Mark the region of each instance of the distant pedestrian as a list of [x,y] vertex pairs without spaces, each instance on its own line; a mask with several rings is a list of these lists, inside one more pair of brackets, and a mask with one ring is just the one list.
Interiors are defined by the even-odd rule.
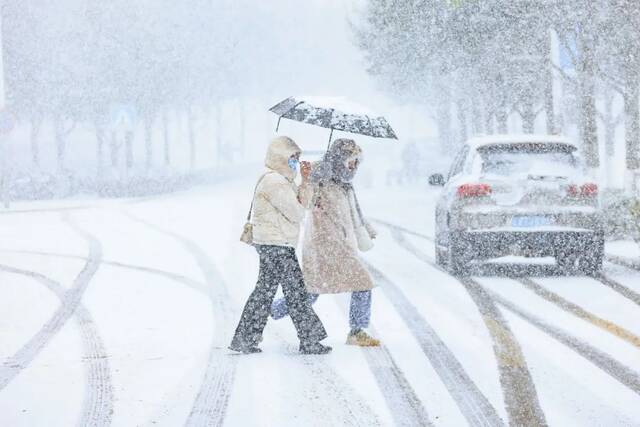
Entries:
[[267,170],[256,186],[253,200],[249,215],[250,223],[245,229],[243,240],[254,245],[260,257],[260,269],[257,283],[246,304],[229,349],[244,353],[256,353],[262,351],[256,346],[261,342],[263,331],[266,325],[277,288],[281,284],[300,343],[300,352],[306,354],[324,354],[330,352],[331,348],[320,343],[327,335],[321,322],[309,303],[302,273],[295,252],[295,247],[298,242],[301,222],[304,217],[304,208],[300,201],[303,196],[294,182],[299,166],[300,148],[288,137],[282,136],[274,139],[269,145],[265,163]]
[[[303,269],[307,288],[312,303],[316,301],[319,294],[351,292],[351,299],[349,321],[350,331],[347,337],[347,344],[363,346],[377,346],[381,343],[365,331],[370,323],[373,281],[357,251],[370,250],[376,232],[363,216],[352,183],[362,159],[362,150],[352,139],[339,139],[334,141],[322,161],[313,166],[310,179],[305,185],[313,188],[313,196],[303,201],[311,210],[311,215],[307,222],[302,249]],[[280,318],[291,312],[288,303],[284,298],[275,301],[272,307],[272,317]],[[304,196],[308,197],[310,193],[306,191]]]

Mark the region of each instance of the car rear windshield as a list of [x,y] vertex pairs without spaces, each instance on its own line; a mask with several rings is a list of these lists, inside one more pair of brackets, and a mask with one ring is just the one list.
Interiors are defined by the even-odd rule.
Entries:
[[477,149],[482,161],[482,166],[481,170],[483,175],[518,176],[525,175],[532,177],[567,177],[574,174],[579,166],[574,155],[575,147],[564,144],[547,144],[534,143],[530,144],[505,144],[484,146]]

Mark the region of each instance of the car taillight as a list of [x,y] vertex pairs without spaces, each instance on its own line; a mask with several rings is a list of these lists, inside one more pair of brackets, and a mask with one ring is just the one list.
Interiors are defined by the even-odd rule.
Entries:
[[587,183],[580,186],[574,184],[567,186],[567,194],[572,197],[576,197],[580,196],[585,197],[596,197],[598,194],[598,188],[597,184],[593,183]]
[[492,191],[491,187],[487,184],[463,184],[458,187],[457,192],[457,196],[461,198],[474,197],[481,197],[490,195]]
[[581,186],[581,192],[582,196],[589,197],[594,197],[598,195],[598,188],[597,184],[593,183],[588,183]]

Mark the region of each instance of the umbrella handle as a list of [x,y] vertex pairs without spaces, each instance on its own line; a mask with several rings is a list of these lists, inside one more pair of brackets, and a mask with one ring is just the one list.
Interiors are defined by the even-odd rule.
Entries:
[[279,116],[277,123],[276,129],[275,132],[277,133],[279,129],[280,122],[282,118],[282,114],[281,116]]
[[327,151],[329,150],[332,140],[332,136],[333,134],[334,128],[331,128],[331,132],[330,132],[328,144]]

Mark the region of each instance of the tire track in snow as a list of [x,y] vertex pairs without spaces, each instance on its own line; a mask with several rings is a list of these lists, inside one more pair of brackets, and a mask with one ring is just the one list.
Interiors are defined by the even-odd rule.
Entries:
[[[311,388],[307,393],[313,411],[318,419],[332,418],[330,425],[360,426],[364,427],[373,426],[380,426],[381,424],[374,411],[348,383],[341,379],[340,375],[318,356],[300,356],[303,364],[307,367],[313,379],[310,384]],[[326,399],[327,395],[332,397],[330,401]]]
[[392,230],[396,230],[402,233],[410,235],[424,239],[429,241],[433,243],[435,239],[429,235],[414,231],[392,223],[382,220],[377,219],[373,219],[372,221]]
[[[103,341],[88,310],[80,303],[75,312],[75,317],[80,329],[84,353],[83,359],[87,362],[87,388],[85,397],[82,407],[82,415],[78,426],[107,426],[111,424],[113,409],[113,392],[110,365]],[[29,277],[43,285],[53,293],[64,303],[65,296],[67,291],[61,284],[41,274],[0,264],[0,270],[9,273]]]
[[[112,267],[141,272],[164,278],[181,284],[208,297],[210,296],[209,287],[204,283],[179,274],[149,267],[140,266],[132,264],[103,260],[101,264]],[[4,250],[0,252],[24,254],[64,259],[73,259],[86,260],[86,258],[80,256],[65,254],[61,254],[33,251],[8,251]],[[162,418],[168,415],[169,411],[165,409],[161,411],[149,420],[149,425],[162,424]]]
[[100,264],[102,256],[102,248],[100,242],[93,236],[87,233],[73,222],[68,215],[63,214],[62,218],[72,229],[89,243],[89,254],[86,264],[74,280],[70,289],[65,292],[63,301],[51,317],[31,339],[12,356],[7,359],[0,367],[0,392],[4,389],[20,372],[30,364],[60,330],[74,313],[80,304],[83,295]]
[[[500,375],[500,381],[510,425],[543,426],[547,424],[544,413],[541,408],[534,383],[521,347],[502,314],[493,301],[480,284],[469,278],[457,277],[456,279],[463,285],[479,311],[483,321],[491,337],[493,349]],[[399,245],[419,259],[431,265],[433,261],[420,251],[404,238],[403,232],[395,228],[391,228],[393,238]]]
[[[624,385],[636,393],[640,395],[640,375],[635,371],[629,368],[604,352],[596,348],[561,329],[547,323],[536,316],[527,312],[500,295],[485,288],[485,292],[502,307],[506,309],[566,346]],[[435,268],[444,271],[432,259],[423,253],[423,261]],[[414,233],[418,236],[429,240],[428,237]]]
[[472,426],[501,426],[505,424],[488,400],[476,386],[455,356],[415,307],[397,286],[371,265],[366,264],[375,281],[379,283],[385,294],[405,323],[447,389],[463,415]]
[[[429,426],[433,425],[425,408],[396,362],[386,345],[382,343],[380,347],[360,348],[384,398],[396,425],[401,426]],[[373,325],[368,328],[374,336],[379,335]],[[346,304],[340,303],[340,307],[346,312],[348,308]]]
[[[280,332],[276,332],[276,336],[288,353],[290,353],[304,365],[312,378],[309,382],[309,388],[305,392],[305,402],[310,402],[309,409],[317,419],[325,421],[320,425],[343,426],[360,426],[364,427],[381,425],[380,421],[370,406],[364,401],[360,395],[350,384],[343,380],[341,375],[326,362],[325,358],[331,356],[300,355],[296,348],[286,341]],[[325,397],[331,396],[330,400]]]
[[462,278],[461,281],[478,308],[492,339],[494,353],[497,361],[500,374],[500,382],[502,387],[510,425],[525,426],[542,426],[547,425],[544,413],[541,408],[534,383],[521,347],[502,314],[492,299],[478,283],[468,278]]
[[[414,390],[396,363],[387,347],[383,345],[379,348],[363,348],[362,350],[368,365],[374,376],[394,421],[397,426],[433,426],[433,425],[423,404],[417,396]],[[370,328],[371,332],[375,335],[375,328]]]
[[640,338],[626,329],[612,322],[602,318],[565,299],[559,295],[547,289],[541,285],[528,278],[516,278],[515,280],[540,297],[569,313],[579,318],[584,320],[601,329],[627,342],[635,347],[640,349]]
[[[197,281],[180,274],[159,269],[114,261],[102,259],[101,265],[137,271],[164,277],[171,280],[185,284],[199,292],[209,295],[208,287],[205,283]],[[76,255],[55,253],[38,251],[12,250],[0,250],[0,253],[6,253],[32,255],[64,259],[72,259],[86,261],[86,257]]]
[[625,286],[602,274],[598,274],[593,278],[602,284],[610,288],[631,301],[640,306],[640,294],[639,294]]
[[486,290],[498,304],[548,335],[571,349],[578,354],[586,359],[640,396],[640,375],[636,372],[619,362],[604,352],[573,336],[561,329],[551,325],[534,315],[519,307],[503,297],[489,290]]
[[622,257],[613,255],[605,255],[605,260],[614,264],[616,264],[636,271],[640,271],[640,261],[629,258]]
[[[200,387],[185,425],[190,426],[222,426],[224,422],[237,367],[238,358],[224,354],[221,349],[226,347],[220,338],[216,339],[214,335],[209,351],[207,367]],[[227,304],[231,300],[222,277],[203,249],[190,239],[146,221],[127,212],[122,213],[133,221],[144,225],[179,242],[183,247],[195,260],[204,277],[207,287],[205,291],[211,302],[213,315],[218,328],[223,328],[232,323],[231,313]]]

